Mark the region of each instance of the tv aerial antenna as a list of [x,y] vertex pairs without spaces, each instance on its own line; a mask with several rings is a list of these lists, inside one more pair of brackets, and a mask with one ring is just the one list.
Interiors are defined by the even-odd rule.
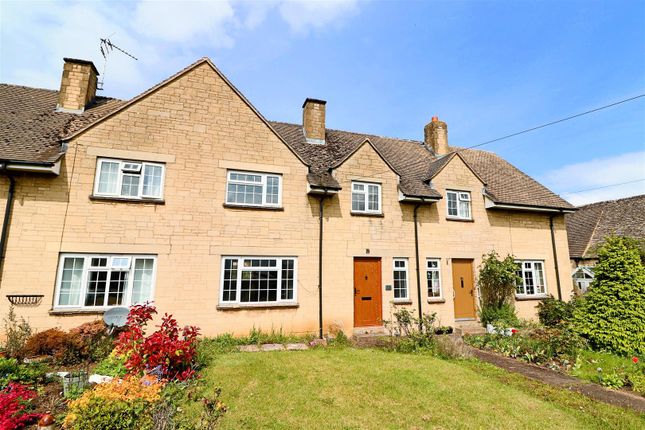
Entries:
[[111,53],[112,53],[116,50],[129,57],[133,59],[138,61],[138,58],[116,45],[107,37],[105,38],[100,38],[100,51],[104,59],[104,63],[102,77],[101,81],[97,82],[97,90],[103,90],[103,86],[105,78],[106,68],[108,59]]

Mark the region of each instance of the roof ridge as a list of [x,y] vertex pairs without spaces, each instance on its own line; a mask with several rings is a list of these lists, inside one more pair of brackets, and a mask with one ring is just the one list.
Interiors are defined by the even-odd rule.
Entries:
[[583,205],[577,207],[580,209],[587,208],[595,206],[605,206],[614,203],[616,203],[628,200],[645,198],[645,194],[639,194],[637,195],[610,200],[606,200],[597,202],[590,203]]
[[592,242],[599,225],[604,213],[604,207],[600,207],[600,212],[596,220],[596,222],[590,234],[582,254],[583,259],[589,249],[590,245]]
[[10,87],[21,88],[37,90],[53,92],[59,92],[59,90],[56,90],[47,88],[37,87],[33,87],[25,85],[14,84],[2,82],[0,82],[0,85],[5,85]]

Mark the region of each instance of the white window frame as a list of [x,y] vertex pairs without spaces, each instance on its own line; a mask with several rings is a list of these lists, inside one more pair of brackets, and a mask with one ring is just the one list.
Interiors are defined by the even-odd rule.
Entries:
[[[220,274],[220,289],[219,300],[222,305],[254,306],[281,304],[293,304],[297,303],[298,284],[298,258],[294,256],[223,256],[221,259]],[[242,271],[259,271],[266,270],[268,267],[244,268],[244,260],[276,260],[277,280],[276,301],[267,301],[245,302],[241,301],[241,293]],[[225,260],[238,260],[236,287],[236,300],[224,300]],[[282,263],[285,259],[294,261],[293,270],[293,298],[289,299],[282,299]]]
[[[426,263],[425,268],[426,274],[425,279],[426,291],[427,297],[429,301],[440,301],[444,300],[443,287],[442,283],[441,268],[441,258],[426,258]],[[429,292],[428,279],[428,272],[432,272],[436,272],[438,276],[439,288],[439,296],[431,296]],[[437,267],[433,268],[429,267],[430,262],[437,262]]]
[[[129,160],[100,157],[97,160],[94,184],[93,195],[100,197],[111,197],[119,199],[146,200],[163,200],[164,196],[165,178],[165,173],[166,169],[164,163]],[[116,193],[111,193],[99,192],[100,178],[103,163],[119,163],[117,180]],[[143,194],[144,179],[146,166],[162,167],[161,174],[160,195],[158,196]],[[137,196],[122,195],[121,192],[124,175],[134,175],[138,174],[140,178],[138,188]],[[140,165],[140,167],[137,172],[132,166]]]
[[[380,183],[359,181],[351,181],[351,196],[350,203],[351,213],[366,214],[382,214],[382,186]],[[369,186],[376,186],[378,193],[378,210],[369,210]],[[355,210],[353,207],[353,196],[356,194],[360,194],[364,196],[365,206],[365,210]],[[355,190],[355,185],[363,185],[363,190]]]
[[[154,301],[156,287],[157,267],[157,256],[144,254],[94,254],[72,253],[61,253],[59,259],[59,264],[56,282],[54,305],[54,310],[103,310],[118,307],[131,307],[131,302],[134,283],[134,270],[136,260],[143,259],[153,259],[152,278],[152,285],[150,295],[150,302]],[[123,271],[116,267],[112,267],[114,259],[129,258],[129,264],[128,277],[122,305],[102,306],[88,306],[84,305],[88,287],[89,273],[92,269],[91,262],[92,258],[106,258],[108,261],[106,268],[110,274],[113,271]],[[60,305],[60,297],[61,287],[65,258],[80,258],[84,259],[83,270],[79,295],[79,303],[76,305]],[[105,291],[105,299],[107,301],[108,291]]]
[[[263,207],[267,207],[278,208],[282,207],[282,190],[283,182],[282,175],[277,173],[269,173],[238,170],[227,170],[227,177],[225,193],[225,203],[230,206]],[[228,198],[228,188],[231,183],[243,185],[262,186],[262,204],[250,203],[229,202]],[[274,177],[278,179],[278,203],[267,203],[268,179],[270,177]],[[238,174],[255,175],[261,177],[261,182],[251,182],[240,180],[231,180],[231,174]]]
[[[456,190],[446,190],[446,211],[447,217],[451,219],[472,220],[472,200],[470,191]],[[457,215],[450,214],[450,208],[448,203],[449,195],[455,195],[456,200],[457,204]],[[460,203],[467,202],[468,204],[468,215],[462,213]]]
[[[582,294],[584,294],[588,291],[591,284],[595,278],[595,275],[592,266],[579,266],[572,272],[572,277],[573,281]],[[578,274],[586,275],[589,277],[579,277]]]
[[[393,259],[393,284],[392,282],[393,300],[396,301],[410,301],[409,292],[409,280],[408,261],[408,257],[398,257]],[[394,276],[395,272],[403,272],[405,275],[405,297],[396,297],[396,290],[397,292],[396,284],[396,280]],[[403,267],[396,267],[396,262],[401,262],[405,263]]]
[[[515,296],[518,298],[523,298],[548,297],[548,290],[546,276],[545,260],[533,260],[525,259],[523,260],[515,260],[516,264],[520,265],[520,268],[516,271],[521,273],[522,282],[521,287],[522,292],[518,292],[520,285],[516,290]],[[542,270],[543,288],[544,292],[538,292],[538,286],[536,282],[537,279],[536,274],[535,263],[541,264]],[[526,293],[525,276],[525,272],[531,272],[531,275],[534,282],[534,293]],[[525,268],[525,263],[528,263],[532,266],[529,268]]]

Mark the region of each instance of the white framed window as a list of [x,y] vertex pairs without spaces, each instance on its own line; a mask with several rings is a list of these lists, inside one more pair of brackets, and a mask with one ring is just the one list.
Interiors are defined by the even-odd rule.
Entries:
[[446,190],[447,202],[447,215],[449,218],[468,219],[472,219],[471,210],[471,197],[470,192],[464,191],[460,191]]
[[128,306],[153,300],[156,271],[156,256],[150,255],[117,255],[95,254],[61,254],[56,287],[55,308],[103,309],[118,306]]
[[516,296],[542,296],[546,295],[546,283],[544,273],[544,261],[519,260],[516,261],[517,267],[517,275],[521,278],[521,282],[517,286]]
[[442,292],[441,282],[440,263],[440,259],[428,258],[426,262],[427,290],[429,299],[440,299],[443,297]]
[[232,257],[228,256],[222,258],[221,290],[220,297],[221,303],[232,304],[247,304],[296,302],[297,266],[297,257]]
[[381,184],[361,182],[352,182],[352,212],[358,213],[381,214]]
[[408,278],[408,258],[395,258],[393,261],[393,286],[394,300],[405,300],[409,299]]
[[593,267],[585,266],[581,266],[575,270],[573,274],[573,279],[575,283],[581,294],[583,294],[587,292],[594,278]]
[[276,174],[236,171],[227,171],[227,184],[226,203],[231,205],[250,206],[280,207],[282,199],[282,179],[281,175]]
[[98,158],[93,195],[105,197],[119,197],[133,199],[162,199],[165,175],[165,165],[160,163],[132,161],[104,158]]

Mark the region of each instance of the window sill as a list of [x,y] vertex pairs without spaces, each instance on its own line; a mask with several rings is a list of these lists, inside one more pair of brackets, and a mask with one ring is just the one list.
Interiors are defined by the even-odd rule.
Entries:
[[383,218],[385,214],[381,213],[370,213],[358,212],[350,211],[351,216],[366,217],[372,217]]
[[276,207],[256,205],[240,205],[224,203],[222,207],[231,209],[254,210],[258,210],[279,211],[284,211],[284,207]]
[[445,299],[441,298],[434,298],[430,299],[430,298],[426,301],[430,304],[438,304],[445,303],[446,301]]
[[89,199],[93,201],[119,202],[129,203],[150,204],[165,205],[165,200],[161,199],[138,199],[132,198],[118,197],[104,196],[90,195]]
[[56,308],[48,311],[49,315],[59,316],[76,315],[102,315],[105,313],[105,309],[73,309]]
[[283,308],[298,308],[299,304],[296,302],[286,302],[284,303],[252,303],[246,304],[231,304],[221,303],[217,305],[217,310],[247,310],[260,309]]
[[473,223],[474,221],[474,219],[470,218],[469,219],[454,217],[446,217],[446,220],[450,221],[465,222]]
[[537,301],[542,300],[548,298],[548,295],[544,294],[540,294],[542,295],[526,296],[515,296],[515,300],[518,301]]
[[400,300],[396,299],[391,302],[395,305],[411,305],[414,303],[410,300]]

